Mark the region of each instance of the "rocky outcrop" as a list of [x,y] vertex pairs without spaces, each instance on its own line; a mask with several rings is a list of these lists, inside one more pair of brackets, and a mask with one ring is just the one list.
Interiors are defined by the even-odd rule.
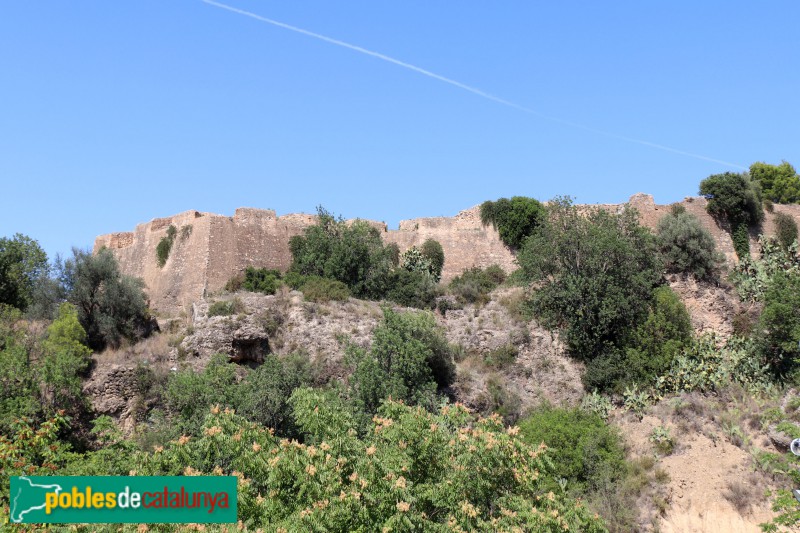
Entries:
[[[317,221],[315,216],[300,214],[277,216],[275,211],[239,207],[233,217],[191,211],[141,224],[132,232],[103,235],[96,238],[95,251],[105,246],[114,252],[124,273],[144,279],[152,307],[164,315],[190,314],[192,304],[209,294],[220,290],[230,278],[242,272],[248,265],[286,270],[291,262],[289,239]],[[477,205],[452,217],[423,218],[401,221],[397,230],[389,230],[384,223],[371,222],[380,232],[386,242],[398,244],[401,252],[430,238],[440,241],[446,253],[442,278],[446,282],[470,267],[497,264],[509,272],[515,268],[514,256],[502,243],[494,228],[482,226]],[[737,259],[728,231],[707,214],[705,198],[685,198],[681,204],[711,232],[719,249],[731,263]],[[646,227],[655,228],[660,218],[670,211],[670,205],[656,205],[652,196],[640,193],[630,197],[629,204],[638,210],[641,221]],[[173,246],[165,265],[160,267],[156,259],[156,247],[172,225],[178,230]],[[800,206],[775,205],[775,212],[785,212],[800,222]],[[768,213],[762,229],[767,235],[774,232],[773,214]],[[616,211],[621,210],[624,204],[606,204],[595,206]],[[754,232],[751,249],[757,250],[756,236]]]

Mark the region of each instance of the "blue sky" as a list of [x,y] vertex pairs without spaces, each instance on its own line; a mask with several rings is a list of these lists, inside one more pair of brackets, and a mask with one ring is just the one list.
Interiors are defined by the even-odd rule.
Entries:
[[[483,200],[519,194],[544,200],[565,193],[584,203],[625,201],[634,192],[649,192],[662,204],[695,194],[701,178],[735,168],[607,136],[527,113],[376,58],[280,28],[194,0],[72,1],[5,2],[0,13],[0,184],[0,237],[21,232],[39,240],[49,255],[91,245],[96,234],[130,230],[138,223],[190,209],[231,215],[239,205],[275,209],[280,213],[313,212],[318,204],[345,216],[384,220],[393,228],[400,219],[454,214]],[[321,1],[224,0],[226,4],[396,58],[552,118],[744,166],[757,161],[799,163],[800,55],[797,39],[798,2],[691,1],[649,2]]]

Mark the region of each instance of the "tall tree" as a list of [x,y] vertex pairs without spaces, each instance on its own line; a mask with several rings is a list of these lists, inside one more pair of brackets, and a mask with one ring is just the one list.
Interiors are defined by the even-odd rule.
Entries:
[[76,308],[80,322],[86,332],[89,346],[95,350],[100,350],[108,345],[117,346],[123,338],[134,340],[147,335],[153,327],[147,307],[142,280],[122,275],[115,258],[109,249],[103,248],[95,256],[87,251],[73,249],[73,257],[64,263],[64,281],[69,300]]
[[37,241],[18,233],[12,238],[0,238],[0,302],[17,308],[24,311],[32,301],[34,286],[37,279],[46,275],[48,268],[47,257]]

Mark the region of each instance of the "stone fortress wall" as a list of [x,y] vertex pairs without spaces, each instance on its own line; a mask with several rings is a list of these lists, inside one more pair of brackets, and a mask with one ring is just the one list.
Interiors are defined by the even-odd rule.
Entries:
[[[189,312],[192,303],[222,288],[229,279],[249,266],[286,270],[292,261],[288,240],[316,222],[316,215],[291,214],[278,217],[274,211],[251,208],[238,208],[232,217],[195,211],[189,211],[138,225],[133,232],[112,233],[96,237],[94,252],[104,246],[112,250],[125,274],[142,278],[146,285],[151,307],[164,315],[177,315],[182,311]],[[445,253],[443,281],[448,281],[470,267],[497,264],[508,272],[515,269],[514,258],[492,227],[482,227],[479,215],[479,206],[475,206],[452,217],[423,218],[401,221],[397,230],[389,230],[384,223],[372,222],[380,231],[386,243],[397,243],[401,252],[430,238],[440,241]],[[689,213],[694,214],[715,238],[719,249],[731,263],[737,259],[730,236],[706,211],[707,201],[701,197],[690,197],[681,202]],[[642,224],[654,229],[659,219],[670,210],[670,205],[656,205],[651,195],[635,194],[628,202],[638,210]],[[170,225],[174,225],[178,231],[168,259],[163,268],[157,264],[156,247]],[[800,206],[775,205],[775,212],[787,212],[800,224]],[[767,213],[762,231],[767,234],[774,233],[773,214]],[[626,204],[602,204],[595,207],[618,211]],[[756,250],[756,235],[752,235],[752,249]]]

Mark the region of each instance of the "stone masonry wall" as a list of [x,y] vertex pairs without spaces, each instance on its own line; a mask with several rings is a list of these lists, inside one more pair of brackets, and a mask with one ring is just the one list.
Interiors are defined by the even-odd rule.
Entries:
[[[190,211],[138,225],[133,232],[107,234],[97,237],[94,248],[95,252],[105,245],[114,252],[124,273],[144,279],[152,308],[165,315],[176,315],[182,312],[190,313],[192,303],[222,288],[229,279],[251,265],[286,270],[291,262],[289,239],[317,221],[314,215],[291,214],[278,217],[274,211],[239,207],[233,217]],[[381,231],[385,241],[397,243],[401,252],[430,238],[440,241],[445,253],[443,280],[448,281],[469,267],[498,264],[508,272],[515,270],[514,257],[502,243],[495,229],[481,226],[477,205],[452,217],[422,218],[402,221],[397,230],[387,230],[385,223],[371,222]],[[681,202],[689,213],[694,214],[715,238],[718,248],[731,263],[736,257],[729,233],[718,225],[706,212],[707,201],[701,197],[690,197]],[[628,202],[638,210],[642,224],[654,229],[659,219],[670,210],[670,205],[656,205],[651,195],[635,194]],[[156,260],[156,246],[171,224],[178,229],[174,245],[164,268],[159,267]],[[800,223],[800,206],[775,205],[775,211],[790,214]],[[767,234],[774,233],[773,215],[768,213],[762,229]],[[614,211],[622,209],[624,204],[609,204],[596,206]],[[754,233],[751,250],[757,249]]]

